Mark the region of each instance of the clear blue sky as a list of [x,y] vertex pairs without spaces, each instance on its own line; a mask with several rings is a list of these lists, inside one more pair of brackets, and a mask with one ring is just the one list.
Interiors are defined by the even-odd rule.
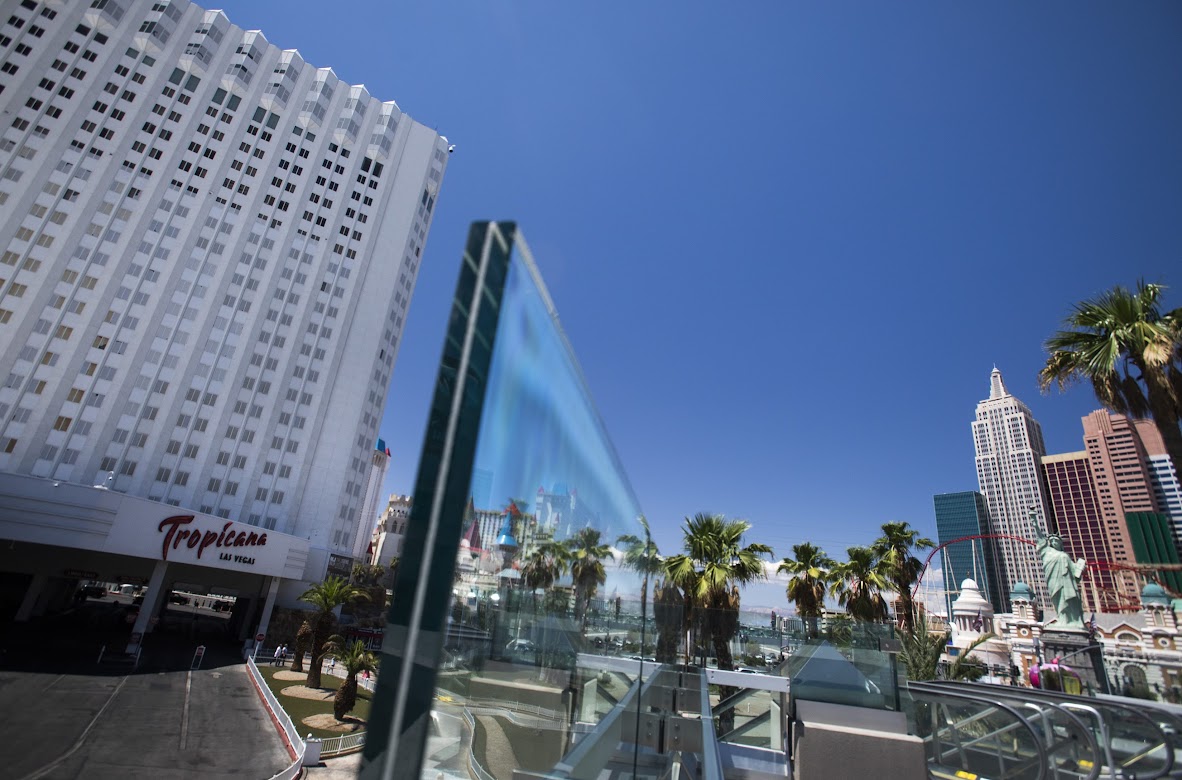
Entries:
[[[1171,285],[1166,304],[1182,307],[1182,3],[1109,3],[489,2],[413,3],[232,0],[221,4],[230,19],[387,100],[455,142],[381,426],[393,454],[386,492],[411,491],[450,298],[469,221],[515,218],[527,235],[623,462],[663,549],[679,545],[681,518],[701,510],[747,518],[779,557],[806,539],[843,558],[846,545],[871,541],[883,521],[904,519],[934,537],[933,493],[977,489],[969,425],[994,363],[1040,421],[1052,453],[1082,449],[1080,417],[1096,407],[1088,388],[1040,397],[1034,377],[1044,358],[1041,345],[1074,301],[1141,276]],[[754,603],[780,605],[783,591],[769,586],[754,593]]]

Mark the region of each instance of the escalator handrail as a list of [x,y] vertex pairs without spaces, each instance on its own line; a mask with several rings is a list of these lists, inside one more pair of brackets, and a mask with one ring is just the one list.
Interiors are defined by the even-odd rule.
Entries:
[[[1170,775],[1174,767],[1175,750],[1182,746],[1182,734],[1172,739],[1161,727],[1140,708],[1115,699],[1091,697],[1033,688],[1020,688],[982,683],[940,680],[931,683],[946,689],[966,687],[1009,699],[1039,699],[1095,711],[1101,721],[1106,753],[1111,766],[1114,761],[1111,751],[1111,737],[1107,728],[1107,721],[1100,712],[1105,710],[1116,722],[1122,718],[1114,716],[1118,713],[1132,714],[1133,719],[1145,723],[1158,734],[1160,746],[1164,747],[1165,765],[1161,772],[1145,780],[1156,780]],[[1173,714],[1153,707],[1155,713],[1164,712],[1170,719],[1182,724]],[[1148,753],[1157,748],[1147,743]]]
[[1038,775],[1036,780],[1044,780],[1047,774],[1048,766],[1048,759],[1045,748],[1034,727],[1024,715],[1009,705],[986,697],[964,692],[951,693],[943,689],[935,690],[927,687],[922,683],[916,683],[908,682],[907,687],[909,691],[938,698],[951,698],[986,706],[1008,714],[1014,718],[1020,726],[1026,729],[1029,733],[1038,755]]

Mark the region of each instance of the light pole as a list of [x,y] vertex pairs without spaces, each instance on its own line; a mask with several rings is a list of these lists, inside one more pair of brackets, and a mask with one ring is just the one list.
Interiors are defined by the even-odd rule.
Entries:
[[489,658],[492,659],[497,642],[496,632],[498,620],[500,596],[499,592],[494,592],[488,597],[491,604],[491,612],[490,641]]
[[[1112,695],[1112,690],[1104,664],[1101,646],[1095,645],[1088,645],[1090,646],[1060,656],[1056,656],[1052,663],[1060,663],[1064,660],[1071,657],[1096,650],[1100,650],[1100,665],[1099,674],[1096,674],[1099,680],[1103,682],[1106,694]],[[1098,671],[1093,667],[1093,673]],[[1041,672],[1040,674],[1040,688],[1041,686]]]
[[1034,637],[1032,643],[1035,655],[1035,667],[1039,672],[1038,676],[1039,688],[1044,689],[1042,672],[1041,668],[1042,666],[1041,643],[1039,637]]

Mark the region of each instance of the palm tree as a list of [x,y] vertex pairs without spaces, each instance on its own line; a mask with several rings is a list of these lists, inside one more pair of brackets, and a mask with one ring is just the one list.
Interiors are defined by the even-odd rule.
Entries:
[[685,553],[665,558],[665,572],[668,579],[681,588],[686,597],[687,612],[697,617],[702,629],[702,643],[711,642],[719,669],[734,669],[728,642],[737,634],[740,603],[739,585],[765,578],[763,558],[773,553],[769,546],[757,542],[742,547],[743,536],[752,526],[744,520],[728,520],[721,515],[698,513],[692,518],[686,518],[683,534]]
[[575,616],[581,627],[586,629],[586,614],[589,604],[596,594],[598,586],[606,581],[606,572],[603,562],[611,553],[609,545],[601,543],[599,530],[588,527],[580,530],[564,543],[569,557],[575,596]]
[[352,615],[359,625],[366,627],[381,627],[385,625],[386,618],[387,592],[386,584],[387,574],[385,567],[378,565],[355,564],[352,568],[350,580],[353,584],[366,593],[368,598],[346,605],[345,612]]
[[883,535],[875,541],[873,548],[883,565],[886,575],[902,604],[902,623],[904,630],[911,630],[915,623],[912,590],[923,569],[923,563],[911,551],[936,547],[931,539],[922,536],[905,521],[886,522],[881,526]]
[[336,626],[334,611],[337,607],[355,600],[368,598],[367,594],[361,589],[339,577],[327,577],[323,582],[313,586],[300,596],[300,600],[313,605],[316,609],[316,613],[311,622],[312,627],[311,656],[306,685],[310,688],[321,688],[321,668],[325,650],[324,646],[329,636],[333,634]]
[[291,669],[295,673],[303,672],[303,659],[312,643],[314,633],[311,621],[306,619],[301,622],[300,628],[297,631],[294,652]]
[[783,558],[777,569],[777,573],[788,574],[790,578],[786,590],[787,597],[795,603],[798,615],[805,621],[808,638],[817,636],[818,620],[823,614],[825,597],[829,582],[830,570],[834,563],[820,548],[808,542],[793,545],[793,554],[796,558]]
[[653,618],[657,631],[655,661],[662,663],[675,663],[677,659],[677,652],[686,622],[686,607],[684,595],[680,589],[670,581],[658,579],[653,584]]
[[349,643],[339,635],[334,635],[326,642],[325,651],[340,663],[346,673],[345,679],[338,689],[334,697],[334,717],[339,721],[356,706],[358,684],[357,675],[363,672],[373,673],[377,671],[378,662],[376,656],[359,640]]
[[1039,373],[1039,383],[1044,392],[1054,383],[1062,391],[1073,382],[1085,380],[1090,383],[1099,402],[1112,411],[1137,418],[1152,417],[1177,472],[1182,475],[1182,431],[1179,427],[1182,405],[1182,308],[1162,314],[1159,305],[1165,286],[1138,281],[1134,291],[1117,286],[1092,299],[1075,304],[1073,312],[1064,321],[1065,328],[1048,339],[1044,345],[1049,354],[1046,364]]
[[854,619],[870,622],[880,622],[886,620],[889,614],[886,602],[880,593],[890,585],[885,570],[872,547],[854,546],[847,549],[848,561],[833,566],[830,592]]
[[[540,588],[544,590],[550,589],[558,578],[564,574],[569,565],[567,548],[562,544],[551,541],[546,541],[534,547],[526,557],[521,570],[522,579],[526,587],[532,592]],[[534,592],[534,612],[537,608],[537,596]]]
[[[902,634],[902,650],[899,655],[900,660],[905,666],[909,680],[923,681],[936,679],[939,674],[940,660],[947,649],[952,632],[932,632],[926,619],[916,621],[913,628],[904,630]],[[974,681],[984,674],[983,664],[969,657],[976,649],[994,637],[992,633],[979,636],[954,658],[945,671],[945,680]]]
[[648,625],[647,600],[650,576],[660,575],[663,569],[663,560],[654,542],[652,542],[646,518],[642,515],[639,519],[646,535],[643,540],[634,535],[622,535],[617,538],[617,545],[624,545],[623,567],[642,574],[641,609],[642,625]]
[[[729,642],[738,633],[741,598],[738,585],[766,578],[762,559],[773,554],[768,545],[754,543],[742,546],[743,536],[752,526],[744,520],[728,520],[721,515],[698,513],[692,518],[686,518],[683,534],[685,553],[667,558],[665,562],[666,577],[681,589],[685,597],[685,615],[699,624],[701,644],[711,643],[718,668],[730,670],[734,665]],[[734,727],[734,708],[720,713],[717,725],[720,734],[729,733]],[[723,685],[720,689],[720,701],[735,693],[734,689]],[[692,643],[687,642],[687,655],[692,649]]]
[[945,651],[949,636],[948,632],[932,632],[926,618],[916,622],[912,628],[905,628],[900,636],[902,649],[899,654],[899,660],[906,670],[908,680],[923,681],[935,679],[938,672],[940,659]]
[[971,682],[980,679],[987,671],[984,663],[976,659],[970,657],[974,650],[995,637],[992,633],[982,635],[975,639],[953,659],[947,670],[946,679],[957,681]]

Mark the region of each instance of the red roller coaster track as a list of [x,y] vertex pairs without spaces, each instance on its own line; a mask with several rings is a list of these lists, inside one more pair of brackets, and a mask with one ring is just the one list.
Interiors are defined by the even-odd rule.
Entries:
[[[941,550],[950,545],[967,541],[983,539],[1009,539],[1034,546],[1036,541],[1015,535],[999,534],[977,534],[957,538],[940,544],[931,551],[925,560],[912,592],[912,598],[915,598],[931,560]],[[1106,561],[1086,561],[1086,567],[1099,571],[1131,571],[1150,576],[1150,572],[1167,571],[1182,571],[1182,564],[1129,564]],[[1174,598],[1182,598],[1180,594],[1176,593],[1156,577],[1150,577],[1160,585]]]
[[957,543],[981,539],[1009,539],[1035,546],[1035,541],[1014,535],[998,534],[977,534],[956,538],[936,546],[927,557],[917,579],[911,595],[914,600],[932,558],[945,547]]

